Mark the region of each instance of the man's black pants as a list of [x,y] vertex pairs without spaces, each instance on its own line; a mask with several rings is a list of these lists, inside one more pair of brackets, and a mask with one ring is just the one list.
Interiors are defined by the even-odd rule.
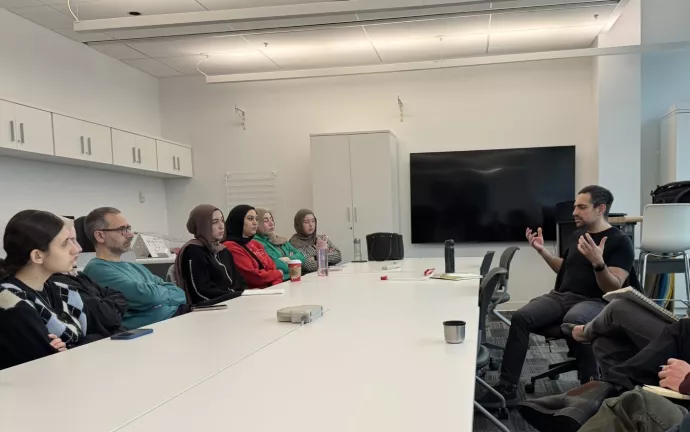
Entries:
[[[603,300],[588,297],[568,292],[552,292],[534,299],[513,314],[509,334],[504,353],[501,370],[501,381],[508,384],[514,385],[518,383],[528,348],[530,333],[537,333],[543,329],[564,323],[585,324],[595,318],[604,308],[606,304]],[[582,380],[587,380],[592,376],[597,376],[596,367],[590,345],[570,344],[581,365],[579,372]]]

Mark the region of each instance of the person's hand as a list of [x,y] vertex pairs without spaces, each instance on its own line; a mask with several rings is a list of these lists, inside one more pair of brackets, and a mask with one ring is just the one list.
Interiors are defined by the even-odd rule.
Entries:
[[536,233],[529,228],[526,229],[526,237],[528,241],[530,246],[535,249],[539,254],[544,250],[544,241],[541,228],[542,227],[538,228]]
[[54,334],[50,334],[48,335],[51,340],[50,345],[57,350],[57,351],[62,352],[67,350],[66,344],[59,338],[55,335]]
[[289,263],[290,259],[289,257],[281,257],[280,260],[286,263]]
[[668,360],[667,365],[662,368],[658,375],[660,379],[660,386],[678,392],[681,384],[690,371],[690,365],[684,361],[672,358]]
[[327,235],[323,234],[321,234],[317,236],[318,241],[319,240],[322,240],[326,242],[328,241],[328,239]]
[[603,252],[607,237],[602,238],[598,246],[588,233],[583,236],[580,236],[578,243],[578,251],[590,261],[593,265],[598,266],[604,265]]

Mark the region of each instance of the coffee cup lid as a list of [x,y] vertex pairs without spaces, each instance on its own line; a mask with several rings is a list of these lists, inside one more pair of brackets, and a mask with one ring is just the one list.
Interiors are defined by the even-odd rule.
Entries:
[[290,259],[289,264],[300,264],[301,266],[301,261],[299,260],[291,260]]

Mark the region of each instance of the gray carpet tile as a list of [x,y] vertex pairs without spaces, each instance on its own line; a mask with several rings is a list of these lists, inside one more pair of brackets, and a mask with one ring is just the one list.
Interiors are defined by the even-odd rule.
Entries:
[[[555,381],[548,379],[539,380],[535,385],[535,394],[527,395],[524,390],[524,385],[529,382],[530,377],[548,370],[548,364],[560,362],[568,359],[567,355],[568,349],[565,341],[560,340],[547,344],[542,336],[532,335],[525,363],[522,371],[520,384],[518,388],[520,400],[536,398],[544,396],[563,393],[579,385],[576,371],[561,375],[559,379]],[[492,320],[487,326],[487,341],[499,346],[504,346],[508,335],[509,327],[500,321]],[[536,431],[524,421],[516,409],[510,409],[510,419],[502,421],[511,432]],[[475,412],[473,430],[479,432],[499,430],[479,412]],[[499,371],[492,371],[487,368],[486,375],[483,379],[490,384],[494,384],[498,381]],[[502,351],[492,352],[492,357],[499,362],[502,356]],[[510,313],[503,314],[510,320]]]

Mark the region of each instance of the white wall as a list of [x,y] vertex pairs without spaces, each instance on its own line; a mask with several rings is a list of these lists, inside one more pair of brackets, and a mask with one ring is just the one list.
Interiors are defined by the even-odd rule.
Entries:
[[[615,197],[613,211],[636,215],[640,214],[641,131],[640,125],[641,113],[641,62],[640,55],[630,55],[608,56],[594,58],[594,63],[597,115],[598,183],[611,190]],[[602,47],[633,45],[639,44],[641,39],[641,7],[640,0],[631,0],[609,32],[598,37],[597,46]]]
[[[191,182],[171,182],[167,183],[169,224],[172,235],[183,235],[189,209],[200,203],[207,202],[225,208],[224,173],[228,171],[264,171],[277,169],[280,198],[275,210],[279,230],[286,235],[292,231],[292,216],[300,207],[312,207],[308,134],[390,129],[399,139],[401,227],[406,240],[410,239],[409,152],[568,145],[577,145],[576,185],[581,186],[595,182],[597,150],[592,138],[594,123],[591,60],[579,59],[406,73],[289,81],[210,85],[197,78],[161,79],[161,109],[163,133],[169,138],[193,144],[195,177]],[[555,278],[533,251],[525,249],[517,253],[511,287],[516,306],[550,289]],[[441,255],[442,248],[406,244],[406,256]],[[480,255],[489,248],[501,252],[506,245],[479,245],[457,249],[457,255]],[[247,112],[247,131],[242,130],[234,111],[235,104]],[[398,94],[405,105],[405,120],[400,123],[397,102]]]
[[[0,8],[0,97],[102,123],[156,136],[160,135],[160,120],[158,108],[158,83],[156,79],[80,44],[10,13]],[[17,210],[32,208],[79,216],[98,206],[109,205],[121,207],[137,230],[167,232],[165,189],[163,180],[124,174],[0,157],[0,224],[1,228]],[[144,192],[147,199],[144,204],[139,203],[139,190]]]

